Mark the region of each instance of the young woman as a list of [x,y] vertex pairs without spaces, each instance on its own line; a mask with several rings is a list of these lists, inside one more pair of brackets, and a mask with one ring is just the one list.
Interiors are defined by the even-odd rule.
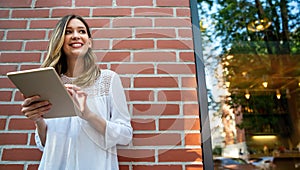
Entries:
[[40,96],[32,96],[25,99],[22,105],[22,113],[30,119],[34,121],[36,125],[36,133],[35,137],[37,145],[43,152],[42,158],[38,169],[53,170],[117,170],[118,168],[117,152],[116,145],[128,145],[132,138],[132,129],[124,91],[119,77],[115,72],[108,70],[100,70],[95,63],[95,56],[91,49],[92,43],[89,27],[82,17],[74,15],[67,15],[60,20],[56,26],[50,39],[47,56],[41,67],[54,67],[64,83],[67,89],[80,109],[82,115],[73,117],[46,119],[43,118],[43,114],[47,113],[51,108],[49,101],[43,101],[37,102]]

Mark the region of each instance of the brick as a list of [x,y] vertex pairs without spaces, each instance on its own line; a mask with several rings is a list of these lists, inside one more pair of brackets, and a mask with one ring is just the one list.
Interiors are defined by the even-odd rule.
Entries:
[[[17,65],[0,65],[0,75],[5,75],[9,72],[16,71],[18,67]],[[1,61],[1,55],[0,57],[0,63]]]
[[0,29],[25,29],[26,27],[27,21],[25,20],[0,20]]
[[74,14],[79,15],[83,17],[88,17],[90,14],[90,9],[88,8],[74,8],[76,9],[72,8],[73,9],[67,8],[61,8],[57,9],[52,9],[52,17],[62,17],[66,15],[67,14]]
[[180,165],[133,165],[133,170],[182,170],[182,166]]
[[141,1],[131,0],[125,0],[127,1],[121,0],[116,0],[116,4],[119,6],[153,6],[153,4],[152,0],[145,0]]
[[4,101],[7,102],[11,101],[12,95],[12,91],[0,91],[0,101]]
[[119,162],[154,162],[155,160],[155,151],[152,149],[118,149],[118,158]]
[[125,64],[121,63],[123,64],[113,64],[111,65],[111,69],[118,73],[123,74],[153,74],[154,72],[154,66],[151,64]]
[[192,38],[193,37],[192,32],[192,30],[190,29],[178,29],[178,37],[183,38]]
[[72,0],[55,1],[44,0],[38,0],[37,2],[36,0],[35,7],[53,7],[62,6],[66,6],[71,7],[72,5]]
[[22,30],[18,31],[8,31],[7,35],[7,39],[10,40],[30,40],[45,39],[46,33],[45,31],[37,30]]
[[191,25],[191,20],[188,18],[155,18],[154,21],[155,27],[189,27],[190,29]]
[[197,101],[197,95],[196,90],[166,90],[162,90],[158,92],[158,100],[161,101]]
[[134,11],[134,16],[145,16],[162,17],[173,16],[173,9],[171,8],[135,8]]
[[175,29],[167,29],[169,28],[162,29],[152,28],[154,29],[142,28],[137,28],[135,34],[136,38],[176,38],[176,33]]
[[33,146],[37,145],[36,144],[35,141],[35,133],[31,133],[30,138],[30,143],[29,144]]
[[19,148],[14,148],[10,149],[3,149],[2,158],[2,160],[9,161],[39,161],[41,157],[42,154],[41,153],[38,149],[34,149],[30,148],[31,149]]
[[201,142],[200,133],[188,133],[190,134],[186,134],[185,137],[185,145],[195,145],[200,146],[201,144]]
[[21,92],[19,91],[17,91],[13,99],[13,101],[23,101],[24,99],[24,98]]
[[193,48],[193,41],[189,40],[157,40],[157,48],[160,49],[183,49],[187,50],[188,49],[192,50]]
[[175,104],[134,104],[133,107],[133,115],[153,116],[170,115],[179,115],[179,105]]
[[15,85],[7,78],[0,78],[0,88],[15,88]]
[[131,82],[130,78],[121,77],[122,84],[124,88],[128,88],[131,87]]
[[182,84],[181,82],[182,86],[183,87],[189,87],[196,88],[197,86],[196,77],[182,77]]
[[[6,119],[0,119],[0,130],[4,130],[6,125]],[[0,113],[1,113],[1,112],[0,111]]]
[[90,28],[99,28],[106,27],[110,27],[110,21],[111,23],[110,19],[106,19],[105,17],[105,19],[99,18],[95,19],[89,18],[85,18],[85,19],[88,24]]
[[[20,41],[16,42],[0,41],[0,51],[17,51],[21,50],[22,46],[22,42]],[[1,61],[2,56],[2,52],[0,58]]]
[[37,170],[39,165],[40,164],[29,164],[27,170]]
[[154,41],[152,40],[113,40],[113,45],[112,49],[153,49],[154,47]]
[[102,69],[108,69],[108,64],[102,64],[104,63],[100,64],[99,63],[99,68]]
[[133,146],[165,146],[163,145],[172,146],[176,146],[181,145],[181,136],[180,134],[172,133],[155,133],[153,134],[134,134],[132,144],[133,142]]
[[197,104],[184,104],[183,107],[183,114],[186,115],[199,115],[199,105]]
[[8,7],[6,8],[11,8],[26,7],[31,7],[31,4],[32,0],[21,0],[23,1],[17,0],[8,0],[10,1],[5,0],[1,0],[0,2],[0,6],[3,8]]
[[123,17],[125,18],[120,17],[122,18],[117,18],[113,19],[112,26],[115,27],[151,27],[152,25],[152,19],[150,18],[133,18],[135,17],[130,18],[126,17],[127,18]]
[[180,52],[179,54],[181,62],[182,61],[189,61],[194,62],[195,61],[194,56],[194,52]]
[[96,52],[97,60],[95,61],[100,62],[126,62],[130,61],[130,52]]
[[187,165],[185,166],[186,170],[203,170],[203,165]]
[[188,7],[190,6],[189,1],[190,0],[156,0],[156,5],[158,6],[162,6],[165,7],[163,6],[171,7],[169,6],[184,7]]
[[0,139],[1,137],[0,144],[1,145],[26,145],[27,143],[28,134],[22,133],[0,133]]
[[4,36],[5,32],[4,34],[4,31],[0,31],[0,40],[3,40]]
[[48,43],[48,41],[28,41],[30,42],[26,42],[25,46],[25,50],[28,51],[46,51],[48,46],[49,41]]
[[40,64],[38,61],[36,65],[31,64],[33,65],[21,65],[20,70],[24,70],[33,69],[40,68]]
[[[0,13],[0,18],[9,18],[9,10],[1,10]],[[1,3],[1,2],[0,1],[0,3]]]
[[176,130],[199,130],[200,128],[200,123],[198,118],[188,118],[182,119],[184,118],[171,119],[172,118],[168,119],[159,119],[159,130],[169,130],[167,131]]
[[33,121],[26,118],[23,119],[19,118],[20,119],[14,118],[16,119],[10,119],[9,125],[8,128],[10,130],[34,130],[35,128],[34,122]]
[[33,62],[40,62],[40,53],[34,53],[26,52],[20,53],[21,52],[7,53],[2,52],[0,56],[0,62],[3,63],[16,63]]
[[193,74],[194,76],[195,72],[195,65],[193,64],[160,64],[157,66],[157,70],[158,74]]
[[24,169],[24,165],[22,164],[0,164],[0,169],[3,170],[23,170]]
[[119,170],[130,170],[128,165],[119,165]]
[[76,7],[81,6],[90,6],[94,7],[99,6],[112,6],[112,0],[104,0],[98,1],[100,0],[76,0],[75,5]]
[[131,120],[131,124],[133,129],[136,131],[143,130],[143,131],[148,130],[148,131],[150,130],[151,131],[156,129],[155,122],[155,120],[153,119],[137,119],[135,118]]
[[190,17],[191,15],[190,8],[179,8],[177,9],[176,10],[176,16],[179,17]]
[[165,87],[173,88],[178,87],[178,81],[177,77],[136,77],[134,80],[134,87],[137,88],[167,88]]
[[56,25],[58,21],[58,19],[41,19],[39,20],[33,20],[30,22],[30,26],[28,27],[35,29],[48,28],[53,29]]
[[126,28],[113,28],[115,29],[108,28],[110,29],[104,28],[100,28],[102,29],[93,29],[92,34],[93,39],[95,39],[100,38],[98,39],[107,38],[131,38],[132,36],[132,29]]
[[174,149],[166,150],[162,149],[158,151],[158,158],[159,162],[201,162],[202,160],[202,154],[201,149]]
[[174,52],[156,52],[150,51],[152,52],[134,52],[133,55],[134,56],[133,61],[136,62],[175,62],[176,60],[176,53]]
[[96,50],[103,49],[109,49],[110,44],[109,40],[93,40],[92,43],[92,48]]
[[114,16],[112,17],[119,16],[131,16],[131,9],[129,8],[94,8],[93,10],[93,14],[94,18],[96,16]]
[[51,10],[47,9],[39,9],[27,10],[21,9],[23,10],[13,10],[12,13],[12,18],[36,18],[38,16],[40,18],[45,18],[49,17],[49,11]]
[[126,90],[127,97],[127,101],[153,101],[154,99],[154,92],[151,90],[128,90],[127,92]]

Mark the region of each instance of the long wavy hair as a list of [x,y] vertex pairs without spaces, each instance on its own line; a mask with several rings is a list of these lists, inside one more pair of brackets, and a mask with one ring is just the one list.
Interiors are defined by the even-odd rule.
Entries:
[[[68,68],[67,63],[66,56],[63,50],[63,46],[66,29],[66,28],[68,24],[71,19],[77,19],[81,21],[85,26],[87,31],[88,37],[91,38],[91,34],[90,29],[87,23],[81,16],[75,15],[66,15],[58,22],[52,33],[49,43],[46,58],[44,62],[42,63],[41,67],[54,67],[56,71],[59,75],[66,73]],[[74,84],[81,87],[86,87],[94,83],[94,81],[98,78],[100,74],[100,70],[98,66],[97,66],[95,62],[96,56],[92,50],[90,47],[84,56],[84,62],[83,73],[73,81],[73,85]]]

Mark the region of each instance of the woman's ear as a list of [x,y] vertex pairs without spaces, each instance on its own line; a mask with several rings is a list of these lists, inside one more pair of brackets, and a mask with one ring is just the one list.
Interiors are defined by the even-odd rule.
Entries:
[[91,48],[92,48],[92,40],[93,39],[89,38],[88,47]]

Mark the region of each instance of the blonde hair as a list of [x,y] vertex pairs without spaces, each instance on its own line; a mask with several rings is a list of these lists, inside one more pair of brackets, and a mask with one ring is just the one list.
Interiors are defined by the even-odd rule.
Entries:
[[[47,54],[45,61],[42,63],[41,67],[54,67],[56,71],[59,75],[66,73],[67,69],[67,64],[66,57],[62,48],[63,46],[65,34],[66,29],[67,25],[71,19],[78,19],[85,25],[89,38],[91,38],[91,33],[88,25],[85,21],[81,16],[73,15],[67,15],[62,18],[57,24],[52,33],[48,47]],[[100,74],[100,70],[98,66],[96,65],[95,60],[96,56],[90,47],[87,52],[83,57],[84,57],[84,62],[83,73],[73,81],[73,85],[74,84],[81,87],[85,87],[90,85],[94,83],[94,81],[98,78]]]

